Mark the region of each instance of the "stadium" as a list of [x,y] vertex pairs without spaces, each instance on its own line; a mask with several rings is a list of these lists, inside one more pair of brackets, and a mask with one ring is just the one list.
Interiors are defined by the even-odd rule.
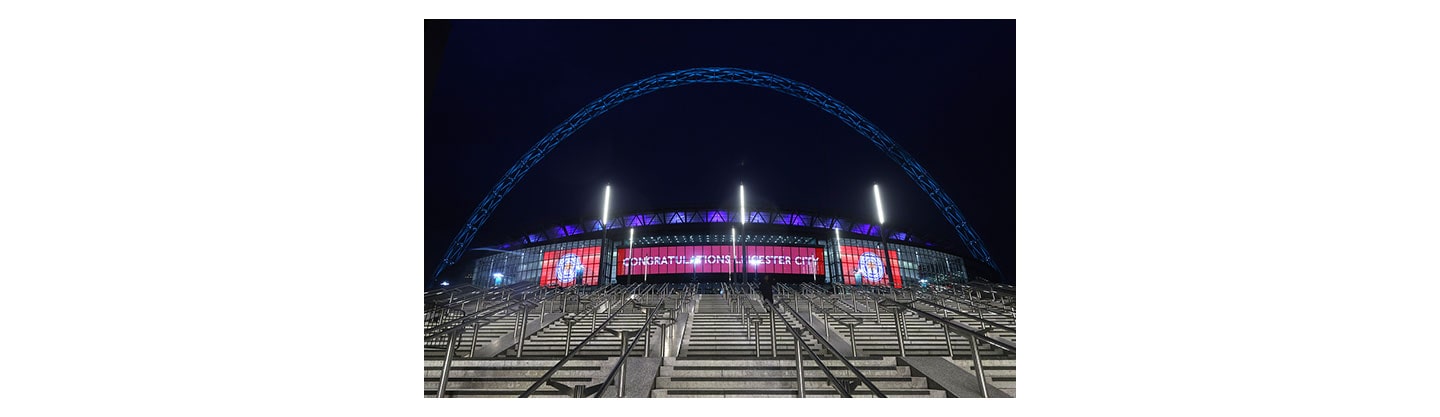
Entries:
[[[841,103],[809,87],[772,74],[734,68],[700,68],[656,75],[620,88],[587,106],[545,137],[508,171],[471,215],[431,277],[425,295],[425,396],[430,397],[885,397],[1011,397],[1016,394],[1015,288],[985,279],[999,275],[992,257],[942,188],[898,144]],[[599,219],[563,223],[510,241],[472,246],[474,237],[507,192],[557,144],[604,110],[651,91],[693,83],[734,83],[766,87],[802,98],[846,121],[892,157],[930,197],[965,243],[965,254],[936,245],[905,231],[887,230],[880,184],[873,184],[876,222],[848,219],[818,213],[746,209],[744,184],[738,187],[739,207],[652,211],[610,216],[610,185],[605,186]]]
[[[879,224],[813,214],[776,211],[749,211],[745,224],[741,224],[735,210],[693,209],[628,214],[610,219],[603,234],[600,220],[557,225],[505,242],[471,249],[460,263],[465,274],[456,281],[480,288],[499,287],[528,281],[547,288],[625,283],[681,283],[754,282],[759,275],[774,275],[780,282],[883,286],[902,289],[961,284],[996,274],[988,265],[972,258],[941,249],[904,231],[886,230],[886,239],[881,239]],[[601,246],[609,246],[611,252],[602,259]],[[881,273],[888,263],[891,274]],[[889,260],[878,256],[888,250]]]
[[[1013,156],[1013,22],[935,23],[913,39],[969,52],[964,62],[993,83],[977,82],[934,66],[893,67],[884,47],[870,60],[823,49],[773,48],[770,62],[815,62],[802,76],[866,101],[865,112],[901,126],[947,126],[954,121],[975,139],[958,146],[950,131],[899,130],[926,158],[917,158],[875,123],[832,95],[786,75],[747,68],[701,66],[684,69],[675,49],[648,49],[630,56],[571,62],[562,51],[583,55],[598,51],[571,43],[617,27],[605,44],[648,45],[647,33],[766,33],[761,22],[737,32],[731,23],[564,23],[554,26],[504,23],[460,24],[443,49],[460,58],[444,62],[434,100],[427,99],[427,260],[439,259],[424,277],[424,398],[1009,398],[1017,395],[1016,296],[1006,224]],[[542,37],[555,33],[555,42],[493,43],[494,35],[518,30]],[[512,68],[486,64],[490,56],[525,56],[554,64]],[[706,61],[751,62],[722,46],[694,54]],[[859,32],[847,24],[805,26],[845,38]],[[949,89],[910,82],[926,71],[957,86]],[[998,238],[999,262],[976,229]],[[825,55],[813,61],[791,60],[800,49]],[[928,47],[894,59],[933,58]],[[875,91],[919,91],[909,96],[869,96]],[[801,33],[787,22],[770,26],[776,33]],[[957,34],[999,42],[947,42]],[[833,58],[853,63],[853,69],[822,65]],[[933,109],[931,119],[915,119],[916,109]],[[874,29],[915,29],[898,22]],[[576,90],[593,101],[575,101]],[[513,138],[541,135],[532,143]]]
[[747,210],[743,224],[737,210],[709,209],[635,213],[550,227],[509,242],[471,248],[448,278],[426,293],[426,397],[1007,397],[1015,395],[1015,287],[988,282],[983,275],[996,273],[982,261],[944,250],[903,231],[881,230],[882,225],[805,213]]

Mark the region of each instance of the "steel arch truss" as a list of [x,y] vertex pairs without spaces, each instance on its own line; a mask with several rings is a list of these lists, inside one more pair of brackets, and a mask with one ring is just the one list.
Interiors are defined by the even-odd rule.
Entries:
[[623,86],[590,103],[557,126],[521,157],[502,177],[473,212],[466,224],[453,240],[444,258],[435,271],[434,278],[438,278],[445,268],[459,260],[479,229],[488,219],[505,195],[540,161],[561,142],[591,120],[623,102],[662,89],[700,83],[725,83],[746,85],[771,89],[805,101],[836,117],[869,140],[903,169],[906,173],[933,201],[961,238],[972,256],[999,270],[977,234],[973,230],[949,196],[944,192],[923,167],[887,135],[871,123],[838,100],[805,84],[769,73],[735,68],[694,68],[658,74]]

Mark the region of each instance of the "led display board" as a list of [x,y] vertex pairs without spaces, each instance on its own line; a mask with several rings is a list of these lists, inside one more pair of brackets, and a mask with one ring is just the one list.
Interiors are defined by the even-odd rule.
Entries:
[[544,252],[542,258],[540,283],[541,287],[569,287],[577,284],[594,286],[598,284],[598,279],[600,272],[600,246],[595,246],[585,247]]
[[[878,255],[883,251],[873,248],[842,245],[840,255],[842,270],[843,282],[848,285],[869,285],[878,286],[885,285],[884,266],[884,260]],[[902,277],[896,250],[889,250],[890,258],[891,274],[889,286],[896,288],[902,288]]]
[[753,274],[824,274],[824,250],[818,247],[756,246],[705,245],[701,246],[672,246],[637,248],[631,249],[623,247],[619,249],[618,275],[673,274],[743,272],[740,260],[748,254],[748,271]]

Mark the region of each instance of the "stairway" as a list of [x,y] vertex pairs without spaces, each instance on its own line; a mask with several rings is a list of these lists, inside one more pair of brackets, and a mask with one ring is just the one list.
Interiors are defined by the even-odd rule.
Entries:
[[[738,307],[732,313],[730,305],[723,296],[708,294],[700,295],[696,312],[692,319],[691,329],[685,336],[680,355],[686,357],[756,357],[757,336],[750,329]],[[779,320],[784,319],[794,327],[799,324],[778,314],[775,332],[776,351],[778,355],[793,355],[794,338]],[[759,317],[764,320],[760,326],[758,340],[760,355],[764,357],[771,357],[771,339],[768,313]],[[807,334],[802,337],[807,345],[819,352],[823,351],[820,344],[811,336]]]
[[[557,320],[540,331],[528,337],[525,342],[523,357],[530,358],[559,358],[566,355],[566,337],[567,327],[564,320]],[[619,336],[602,330],[593,340],[582,348],[575,358],[600,359],[618,357],[622,346]],[[610,323],[609,328],[623,330],[640,330],[646,316],[643,312],[627,310],[618,314]],[[591,319],[587,317],[575,323],[570,335],[570,347],[578,346],[592,331]],[[646,346],[644,336],[631,352],[629,356],[636,357],[643,356]],[[497,357],[517,357],[517,346],[511,346]],[[593,321],[597,328],[609,314],[602,314]],[[567,313],[566,317],[573,318],[580,315],[577,313]],[[658,329],[653,332],[658,334]]]
[[[501,318],[493,322],[482,325],[477,329],[469,327],[461,334],[456,346],[457,357],[468,357],[473,347],[478,349],[503,336],[511,334],[515,331],[516,321],[520,319],[520,314],[514,314],[508,317]],[[425,343],[426,357],[443,359],[447,341],[444,337],[438,337]],[[529,321],[538,318],[540,313],[533,313],[528,316]]]
[[[795,361],[791,350],[789,358],[665,358],[650,397],[729,397],[760,398],[775,397],[792,398],[798,395]],[[909,367],[896,365],[894,358],[868,357],[849,360],[888,397],[926,397],[943,398],[947,395],[944,390],[928,388],[928,378],[911,375]],[[829,398],[840,397],[818,366],[807,357],[801,362],[805,364],[804,382],[807,398]],[[837,360],[831,359],[824,361],[837,378],[850,378],[854,375]],[[853,397],[874,397],[862,384],[853,393]]]
[[[650,397],[743,397],[748,398],[781,397],[792,398],[798,396],[794,338],[779,321],[775,332],[776,356],[771,356],[768,313],[761,316],[765,321],[757,335],[748,330],[738,306],[733,313],[730,303],[723,296],[707,294],[700,296],[691,330],[686,336],[680,356],[665,358]],[[869,357],[852,359],[852,363],[889,397],[946,397],[945,391],[928,389],[928,378],[911,376],[909,367],[896,365],[894,358]],[[806,397],[840,397],[808,353],[801,353],[805,368]],[[850,378],[854,375],[837,360],[811,334],[803,333],[801,340],[826,360],[826,364],[838,378]],[[803,327],[787,314],[777,314],[776,318],[798,328]],[[857,397],[873,396],[863,386],[853,394]],[[756,342],[760,345],[760,355],[756,356]]]
[[[846,308],[856,308],[850,315],[838,312],[824,315],[828,323],[849,340],[849,331],[837,320],[853,315],[865,321],[854,329],[860,354],[891,357],[901,355],[897,342],[896,321],[894,315],[883,310],[877,317],[871,304],[861,303],[841,303]],[[950,355],[951,350],[946,346],[944,330],[941,325],[921,317],[916,313],[907,311],[903,317],[906,325],[905,356],[936,356],[949,357],[951,362],[973,374],[974,372],[968,339],[952,332],[950,336],[954,355]],[[1016,359],[1015,355],[981,342],[980,351],[981,363],[984,368],[987,381],[1014,397],[1016,393]],[[932,306],[916,302],[913,306],[942,317],[949,314],[953,320],[978,329],[982,328],[980,321],[946,312]],[[1015,319],[1011,316],[983,315],[985,319],[1013,328]],[[997,330],[986,334],[999,339],[1016,340],[1015,332]],[[967,312],[952,304],[948,307]]]
[[[798,393],[795,354],[795,338],[784,325],[805,329],[791,314],[776,314],[775,355],[771,354],[770,314],[756,314],[762,321],[757,335],[744,320],[740,308],[719,294],[700,294],[690,313],[688,323],[678,321],[670,331],[682,335],[678,350],[669,350],[671,356],[650,363],[641,392],[648,386],[650,397],[796,397]],[[517,397],[566,354],[566,326],[564,320],[555,320],[526,338],[522,356],[513,345],[493,358],[469,358],[471,342],[481,346],[514,332],[517,317],[509,317],[461,333],[447,386],[447,397]],[[850,334],[837,320],[851,316],[865,319],[856,329],[858,356],[849,360],[888,397],[946,397],[950,394],[910,367],[897,363],[896,326],[894,315],[881,311],[878,322],[869,302],[850,302],[850,295],[826,295],[851,314],[832,309],[815,312],[831,326],[827,329],[813,320],[822,334],[839,334],[841,340],[850,340]],[[599,383],[617,364],[621,343],[619,337],[603,331],[555,374],[553,380],[569,386]],[[952,332],[953,356],[946,346],[944,328],[911,312],[905,314],[908,332],[905,342],[906,356],[942,356],[961,369],[974,370],[968,340]],[[1016,358],[1013,354],[982,344],[980,354],[988,383],[1013,396],[1016,388]],[[806,397],[837,397],[841,396],[802,347]],[[435,397],[444,356],[444,341],[426,343],[424,396]],[[800,340],[821,357],[829,370],[842,380],[854,376],[813,334],[802,329]],[[961,302],[936,299],[944,305],[1014,329],[1014,316],[975,309]],[[629,330],[641,328],[646,314],[632,307],[616,315],[609,327]],[[576,322],[570,335],[570,346],[576,346],[592,331],[589,318]],[[540,307],[525,320],[553,320],[556,313],[575,318],[579,313],[542,312]],[[548,385],[542,385],[533,397],[564,397],[569,396]],[[986,333],[992,337],[1015,341],[1014,331],[997,329]],[[739,302],[757,309],[761,303],[757,295],[745,294]],[[957,315],[917,302],[915,306],[937,315]],[[980,320],[962,316],[953,320],[982,329]],[[647,346],[643,340],[630,353],[630,357],[643,357]],[[873,396],[862,384],[851,393],[856,397]],[[802,300],[798,313],[803,317],[812,314]],[[650,343],[658,344],[662,340],[657,330]],[[840,354],[848,355],[852,352],[836,343]],[[661,297],[651,296],[646,302],[654,305]],[[933,365],[915,365],[930,372]],[[609,313],[600,315],[596,323],[602,322]],[[651,386],[648,375],[656,375]]]
[[[484,358],[480,359],[458,359],[453,361],[447,386],[446,398],[516,398],[557,363],[559,359],[528,359]],[[614,360],[592,359],[571,359],[551,379],[572,386],[579,383],[590,385],[604,378],[604,373],[614,366]],[[443,358],[425,360],[424,397],[435,398],[443,363]],[[547,383],[541,386],[531,397],[569,397]]]

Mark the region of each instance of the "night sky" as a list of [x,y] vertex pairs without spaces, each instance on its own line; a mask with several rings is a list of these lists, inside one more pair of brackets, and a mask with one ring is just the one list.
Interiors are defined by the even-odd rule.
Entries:
[[[768,72],[805,83],[840,100],[879,127],[917,159],[956,203],[1012,283],[1016,279],[1015,256],[1015,29],[1014,21],[473,21],[427,22],[425,149],[425,278],[430,276],[454,236],[496,181],[534,144],[573,113],[616,87],[659,73],[695,67],[735,67]],[[559,224],[599,218],[604,184],[612,184],[611,213],[673,208],[735,208],[738,183],[745,182],[747,207],[815,212],[868,222],[876,220],[871,183],[881,184],[887,226],[905,230],[958,253],[968,253],[939,210],[903,171],[869,141],[832,116],[805,102],[767,89],[731,84],[698,84],[662,90],[624,103],[595,119],[560,144],[506,196],[471,245],[499,244]]]

